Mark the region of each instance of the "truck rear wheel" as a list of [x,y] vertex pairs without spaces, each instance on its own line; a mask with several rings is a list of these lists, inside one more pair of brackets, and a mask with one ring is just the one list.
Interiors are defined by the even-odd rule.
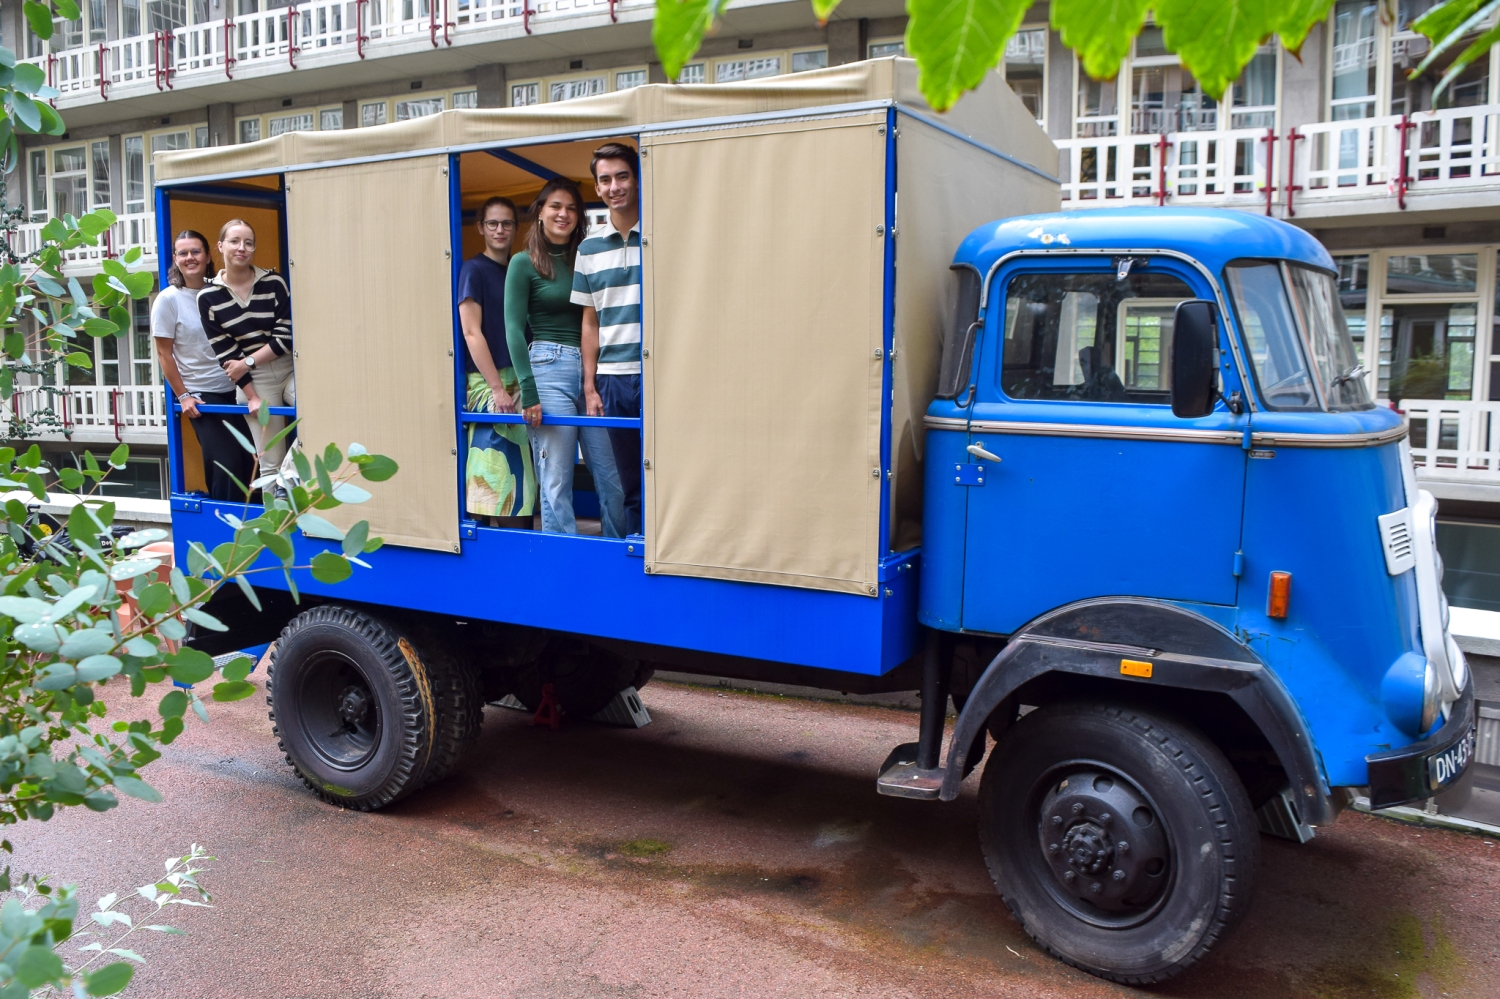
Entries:
[[314,792],[333,804],[363,810],[380,808],[449,772],[465,744],[477,734],[481,709],[477,678],[428,641],[420,651],[402,630],[364,613],[334,604],[309,609],[292,620],[278,637],[267,673],[267,699],[275,734],[288,763]]
[[980,838],[988,867],[1004,901],[1032,938],[1057,957],[1088,972],[1125,984],[1147,984],[1165,981],[1200,960],[1243,915],[1252,896],[1259,844],[1253,809],[1235,772],[1216,746],[1187,726],[1147,711],[1097,703],[1067,703],[1034,710],[1011,726],[987,763],[980,787]]

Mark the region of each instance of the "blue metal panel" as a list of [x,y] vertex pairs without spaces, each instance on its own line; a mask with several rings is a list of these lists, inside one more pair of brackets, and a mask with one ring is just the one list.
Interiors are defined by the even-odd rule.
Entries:
[[972,264],[984,275],[1004,254],[1026,249],[1130,249],[1135,251],[1168,250],[1190,254],[1217,275],[1231,259],[1266,258],[1294,260],[1332,271],[1336,269],[1328,251],[1307,232],[1289,224],[1252,213],[1228,210],[1157,207],[1135,208],[1102,208],[1013,218],[979,227],[960,244],[953,262]]
[[[1244,580],[1235,629],[1283,680],[1309,722],[1333,786],[1366,783],[1365,755],[1408,744],[1414,737],[1397,729],[1381,701],[1385,672],[1406,652],[1422,653],[1418,634],[1414,571],[1393,577],[1387,574],[1376,517],[1405,506],[1397,445],[1345,449],[1275,448],[1274,457],[1249,460],[1244,525]],[[1271,571],[1291,572],[1290,615],[1283,621],[1265,616]]]
[[[954,483],[951,471],[955,464],[967,461],[967,434],[960,430],[928,429],[925,439],[923,534],[919,620],[925,627],[956,632],[961,626],[967,509],[967,491]],[[962,416],[966,412],[947,400],[939,400],[930,408],[932,413],[952,418]]]
[[[296,582],[303,593],[469,618],[491,620],[871,675],[884,674],[914,654],[919,645],[915,620],[917,571],[900,569],[911,559],[896,559],[877,597],[710,579],[646,574],[630,547],[641,542],[478,527],[460,555],[390,546],[366,557],[373,568],[331,587],[299,571]],[[214,515],[216,510],[241,516],[243,506],[204,500],[198,513],[174,511],[174,540],[179,560],[185,560],[189,538],[211,547],[232,540],[232,529]],[[298,537],[299,559],[338,545]],[[257,587],[286,588],[278,571],[256,575]],[[516,580],[518,567],[524,567],[525,587],[497,585],[497,580]],[[268,556],[261,564],[274,569],[280,564]]]

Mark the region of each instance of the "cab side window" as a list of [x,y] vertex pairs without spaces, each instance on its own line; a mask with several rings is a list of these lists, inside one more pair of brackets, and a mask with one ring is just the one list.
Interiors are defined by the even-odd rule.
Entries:
[[1171,274],[1133,273],[1120,282],[1112,272],[1072,273],[1018,274],[1007,286],[1001,373],[1001,389],[1011,398],[1170,405],[1170,369],[1173,315],[1178,302],[1196,297],[1185,282]]

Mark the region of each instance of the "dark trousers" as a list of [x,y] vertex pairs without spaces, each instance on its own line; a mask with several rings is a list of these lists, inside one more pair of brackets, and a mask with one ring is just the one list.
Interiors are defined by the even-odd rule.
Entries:
[[[256,460],[235,438],[225,424],[232,424],[248,441],[253,440],[249,426],[242,414],[202,414],[190,421],[200,445],[204,466],[204,476],[211,499],[243,502],[247,498],[233,480],[237,477],[246,488],[256,475]],[[207,405],[236,405],[236,393],[232,392],[194,392]]]
[[[611,428],[608,432],[624,496],[624,507],[628,534],[642,534],[642,468],[641,431],[634,428]],[[641,375],[597,375],[596,382],[606,417],[641,417]]]

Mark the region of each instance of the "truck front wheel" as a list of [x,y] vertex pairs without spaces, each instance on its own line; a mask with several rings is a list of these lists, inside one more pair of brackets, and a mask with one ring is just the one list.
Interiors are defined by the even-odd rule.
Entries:
[[278,637],[267,674],[267,699],[275,734],[288,762],[311,789],[330,803],[361,810],[377,809],[448,773],[466,743],[477,735],[482,707],[477,677],[428,639],[415,644],[405,631],[357,610],[326,604],[297,615]]
[[986,861],[1002,898],[1032,938],[1060,959],[1086,971],[1127,985],[1162,982],[1197,962],[1242,916],[1252,896],[1259,844],[1254,812],[1234,771],[1217,747],[1186,725],[1152,712],[1098,703],[1065,703],[1034,710],[1011,727],[987,762],[980,787],[980,837]]

